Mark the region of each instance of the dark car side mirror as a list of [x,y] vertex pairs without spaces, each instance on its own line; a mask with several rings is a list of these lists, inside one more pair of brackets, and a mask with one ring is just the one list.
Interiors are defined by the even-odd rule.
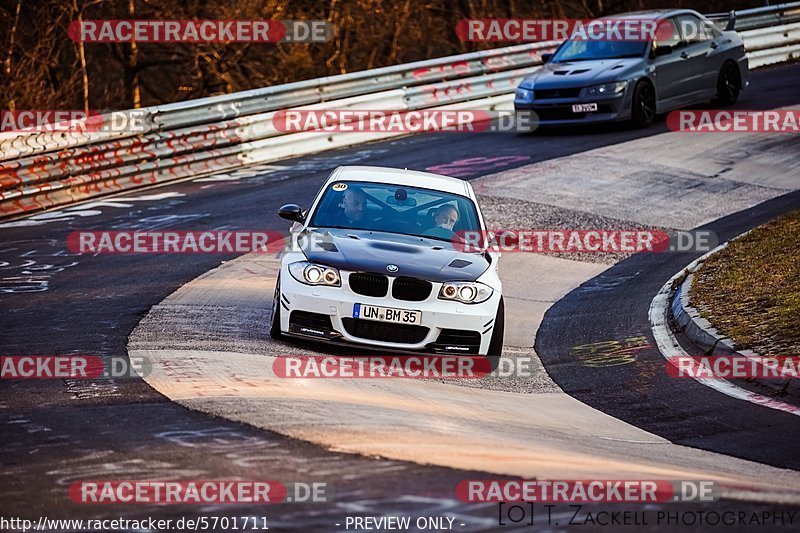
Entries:
[[660,45],[655,48],[654,52],[654,56],[657,57],[668,55],[672,53],[674,48],[670,45]]
[[301,223],[305,220],[301,208],[296,204],[287,204],[279,208],[278,215],[282,218],[292,221]]
[[552,53],[544,53],[542,54],[541,55],[542,63],[548,63],[552,58],[554,54]]

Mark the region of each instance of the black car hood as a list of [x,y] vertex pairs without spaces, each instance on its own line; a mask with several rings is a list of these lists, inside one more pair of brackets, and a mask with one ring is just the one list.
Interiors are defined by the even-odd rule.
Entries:
[[[452,280],[474,281],[488,269],[490,263],[482,253],[467,253],[457,250],[451,242],[398,234],[349,229],[309,228],[300,235],[308,238],[300,240],[303,252],[309,260],[344,270],[380,273],[392,276],[406,276],[437,282]],[[387,270],[387,265],[397,265],[397,271]]]

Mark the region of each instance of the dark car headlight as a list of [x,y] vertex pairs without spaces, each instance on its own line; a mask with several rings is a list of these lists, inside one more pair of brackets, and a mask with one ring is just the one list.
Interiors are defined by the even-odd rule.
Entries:
[[628,81],[615,82],[607,83],[586,88],[584,93],[588,96],[605,96],[619,94],[623,92],[628,85]]
[[523,101],[529,101],[533,99],[533,89],[518,87],[515,92],[515,99]]
[[308,285],[341,286],[341,278],[338,269],[305,261],[300,261],[289,264],[288,269],[293,278],[302,283]]
[[452,281],[443,283],[439,293],[438,299],[459,301],[463,303],[472,304],[481,303],[489,299],[493,293],[493,289],[485,284],[478,282]]

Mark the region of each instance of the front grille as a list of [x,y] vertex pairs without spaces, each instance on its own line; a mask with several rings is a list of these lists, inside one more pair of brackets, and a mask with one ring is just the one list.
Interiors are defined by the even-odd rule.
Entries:
[[345,329],[351,336],[372,340],[403,344],[416,344],[422,342],[428,334],[429,328],[417,325],[397,324],[350,318],[341,318]]
[[388,289],[388,279],[385,275],[370,273],[351,273],[349,276],[349,283],[352,291],[365,296],[380,297],[386,296]]
[[611,113],[612,111],[611,107],[607,105],[598,105],[598,110],[595,112],[584,112],[578,113],[572,112],[571,105],[569,106],[538,107],[533,109],[538,116],[539,120],[561,120],[582,119],[589,115],[605,113]]
[[432,284],[427,281],[406,277],[399,277],[394,280],[392,287],[392,295],[394,299],[409,301],[424,301],[429,297],[432,291]]
[[562,88],[558,89],[534,89],[534,99],[544,99],[567,98],[573,98],[579,96],[581,88]]
[[333,328],[330,315],[321,314],[302,311],[292,311],[289,321],[291,325],[308,327],[317,329],[332,330]]

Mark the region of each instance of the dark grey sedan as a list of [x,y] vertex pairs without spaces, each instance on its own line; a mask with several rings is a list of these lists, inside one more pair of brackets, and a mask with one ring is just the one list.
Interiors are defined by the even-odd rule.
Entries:
[[628,18],[653,21],[660,29],[656,34],[659,40],[637,41],[571,39],[564,42],[551,57],[543,56],[546,62],[541,69],[521,82],[515,93],[515,110],[534,110],[539,115],[539,124],[544,126],[631,120],[638,126],[646,126],[653,122],[656,115],[687,106],[714,101],[720,105],[730,105],[738,99],[741,90],[746,87],[749,70],[743,42],[737,32],[720,30],[709,20],[691,9],[629,13],[613,18],[617,20]]

